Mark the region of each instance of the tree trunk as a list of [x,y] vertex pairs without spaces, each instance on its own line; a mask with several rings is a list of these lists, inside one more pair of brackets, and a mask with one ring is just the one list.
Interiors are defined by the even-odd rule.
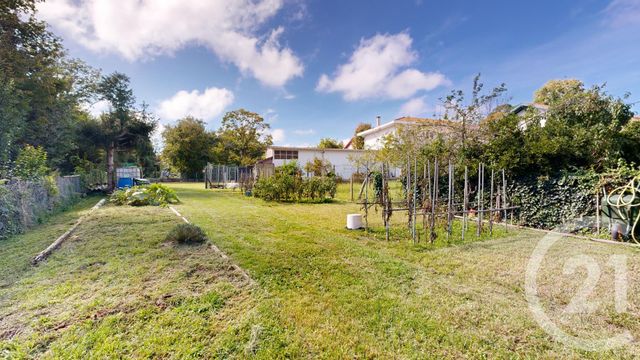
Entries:
[[113,142],[109,144],[107,151],[107,173],[108,187],[108,191],[112,191],[116,188],[115,180],[114,171],[115,173],[114,160],[115,149],[115,145]]

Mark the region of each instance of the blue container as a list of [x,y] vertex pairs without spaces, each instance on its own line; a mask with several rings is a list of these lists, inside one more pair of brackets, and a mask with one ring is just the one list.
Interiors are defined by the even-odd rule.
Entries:
[[130,178],[126,178],[124,177],[122,178],[118,178],[117,184],[117,188],[120,189],[121,189],[134,186],[134,179],[129,177]]

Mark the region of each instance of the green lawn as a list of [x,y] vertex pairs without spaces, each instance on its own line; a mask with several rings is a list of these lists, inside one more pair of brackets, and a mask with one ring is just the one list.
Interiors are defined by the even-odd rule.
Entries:
[[[535,323],[524,296],[524,269],[540,235],[496,229],[496,239],[468,237],[465,245],[453,238],[447,243],[442,233],[435,245],[411,245],[399,213],[393,217],[395,241],[385,242],[379,213],[371,214],[372,233],[345,230],[345,214],[359,211],[359,206],[342,200],[349,198],[348,186],[341,185],[338,202],[323,204],[290,204],[268,203],[230,191],[205,190],[201,184],[172,184],[183,202],[175,208],[206,231],[211,241],[231,257],[229,261],[220,258],[209,246],[177,246],[163,242],[165,234],[180,221],[168,208],[104,207],[94,214],[52,257],[36,268],[26,265],[30,257],[45,247],[77,216],[93,204],[87,201],[28,233],[0,243],[0,269],[9,274],[0,287],[0,356],[79,358],[95,357],[318,358],[536,358],[631,358],[640,356],[638,343],[603,353],[590,353],[569,348],[551,338]],[[558,317],[566,331],[578,336],[605,336],[627,330],[640,339],[640,254],[637,249],[564,239],[550,250],[538,279],[540,296],[548,313]],[[562,277],[564,261],[571,255],[589,255],[598,261],[603,272],[592,296],[603,305],[591,314],[562,314],[586,273]],[[611,254],[627,255],[629,307],[625,313],[615,313],[612,290],[613,272],[605,263]],[[248,283],[228,262],[244,268],[256,282]]]

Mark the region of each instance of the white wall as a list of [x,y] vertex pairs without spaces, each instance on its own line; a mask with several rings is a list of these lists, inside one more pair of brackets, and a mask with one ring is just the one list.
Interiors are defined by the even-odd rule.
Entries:
[[390,127],[383,129],[377,131],[371,134],[366,135],[364,138],[364,144],[366,149],[378,150],[382,148],[384,144],[384,137],[390,134],[394,134],[396,131],[396,126],[390,126]]
[[[331,150],[323,151],[319,149],[296,149],[298,152],[298,160],[293,160],[273,159],[273,164],[276,166],[280,166],[291,161],[296,161],[299,167],[303,169],[307,163],[313,161],[314,158],[322,159],[331,163],[335,168],[336,175],[345,179],[350,178],[353,173],[357,172],[357,167],[351,163],[350,158],[360,156],[364,153],[358,151],[346,150]],[[272,156],[273,152],[269,153],[270,149],[267,152],[267,157]]]

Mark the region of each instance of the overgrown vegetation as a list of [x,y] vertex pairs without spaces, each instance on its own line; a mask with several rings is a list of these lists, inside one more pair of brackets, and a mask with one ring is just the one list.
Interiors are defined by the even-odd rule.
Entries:
[[[631,179],[640,175],[640,170],[622,164],[617,168],[613,168],[603,173],[599,173],[593,170],[570,172],[562,172],[556,176],[534,176],[520,178],[517,182],[511,184],[508,191],[512,196],[512,203],[520,208],[515,212],[521,224],[538,228],[550,229],[563,222],[581,218],[587,215],[591,216],[595,215],[596,203],[596,197],[603,198],[603,190],[609,192],[616,188],[625,184]],[[571,224],[576,227],[581,224]],[[568,230],[581,230],[577,228]]]
[[166,206],[170,204],[174,204],[180,202],[174,190],[165,185],[154,183],[154,184],[143,186],[136,186],[115,191],[110,197],[110,201],[116,205],[145,206],[149,205],[156,206]]
[[168,233],[165,239],[168,242],[172,242],[180,244],[201,244],[207,241],[207,237],[203,230],[196,225],[190,224],[178,224]]
[[335,177],[326,176],[302,177],[302,173],[295,162],[291,162],[276,168],[274,176],[268,177],[263,177],[258,179],[253,188],[253,195],[268,201],[296,201],[301,202],[306,201],[317,202],[321,202],[335,197],[337,189],[337,182]]

